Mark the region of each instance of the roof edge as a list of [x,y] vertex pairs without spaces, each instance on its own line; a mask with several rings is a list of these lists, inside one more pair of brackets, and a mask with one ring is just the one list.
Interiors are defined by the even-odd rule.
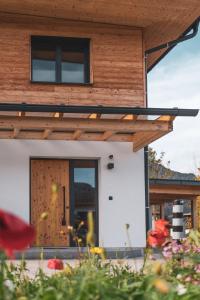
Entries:
[[[159,58],[147,69],[147,73],[148,73],[163,59],[173,48],[177,46],[178,45],[174,45],[170,47],[161,54],[161,56],[159,56]],[[190,32],[193,28],[195,24],[200,18],[199,16],[198,18],[196,18],[190,26],[179,36],[178,37],[177,39],[179,39],[183,37]]]

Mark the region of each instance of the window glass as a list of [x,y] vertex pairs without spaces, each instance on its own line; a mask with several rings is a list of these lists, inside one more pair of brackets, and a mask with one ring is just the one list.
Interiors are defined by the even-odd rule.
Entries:
[[56,51],[55,47],[49,47],[47,43],[41,43],[34,46],[33,45],[32,54],[32,80],[34,81],[51,82],[55,82],[56,80]]
[[63,82],[84,83],[84,53],[78,52],[71,52],[63,51],[62,54],[62,75],[61,77]]
[[89,40],[81,38],[70,38],[48,37],[41,37],[33,36],[32,39],[32,81],[41,82],[69,83],[89,83]]
[[88,230],[87,219],[87,215],[89,211],[93,212],[94,223],[96,229],[96,200],[97,202],[96,196],[97,192],[96,181],[96,170],[94,161],[88,161],[88,166],[86,161],[81,162],[75,162],[73,183],[74,187],[74,213],[73,211],[74,226],[76,229],[79,228],[80,223],[84,221],[84,225],[79,229],[79,236],[82,240],[84,245],[86,245],[86,234]]

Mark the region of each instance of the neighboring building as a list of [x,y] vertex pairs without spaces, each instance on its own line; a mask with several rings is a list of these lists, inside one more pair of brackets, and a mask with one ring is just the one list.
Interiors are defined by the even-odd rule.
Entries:
[[[150,204],[152,216],[152,221],[162,218],[167,219],[170,223],[172,225],[173,212],[172,211],[173,204],[175,200],[182,200],[183,206],[184,225],[186,233],[189,229],[195,228],[195,229],[199,228],[199,213],[198,202],[200,195],[200,181],[195,180],[171,179],[150,179]],[[188,177],[193,174],[184,174],[184,173],[179,176],[182,177]],[[174,173],[179,173],[175,172],[171,171]]]
[[[190,110],[147,108],[146,87],[146,72],[152,68],[175,43],[166,44],[159,48],[147,51],[151,48],[178,38],[182,35],[194,36],[197,32],[200,7],[199,1],[165,3],[161,1],[93,1],[64,0],[48,1],[3,0],[0,4],[0,53],[1,57],[0,78],[0,206],[20,216],[37,227],[39,233],[38,246],[55,247],[70,246],[74,245],[67,233],[67,225],[77,227],[82,220],[86,222],[81,231],[81,237],[85,239],[87,212],[94,211],[96,243],[105,247],[124,247],[127,243],[126,227],[129,227],[129,235],[133,247],[144,247],[146,242],[146,228],[148,216],[148,198],[145,169],[144,147],[172,130],[175,116],[195,116],[198,110]],[[48,219],[39,224],[40,216],[46,210],[49,214]]]

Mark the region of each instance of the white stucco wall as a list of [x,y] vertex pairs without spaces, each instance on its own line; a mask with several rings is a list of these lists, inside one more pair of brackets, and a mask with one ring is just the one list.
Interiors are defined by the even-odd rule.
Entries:
[[[99,158],[99,240],[101,245],[105,247],[124,247],[127,243],[127,236],[125,228],[125,224],[130,224],[130,238],[133,247],[143,247],[145,244],[145,203],[144,180],[144,166],[143,149],[135,154],[132,150],[132,143],[101,142],[57,141],[41,141],[19,140],[0,140],[0,207],[12,212],[29,221],[30,197],[29,193],[30,187],[29,179],[30,157],[75,158]],[[114,155],[115,168],[110,171],[106,167],[110,153]],[[108,200],[109,195],[113,195],[113,201]]]

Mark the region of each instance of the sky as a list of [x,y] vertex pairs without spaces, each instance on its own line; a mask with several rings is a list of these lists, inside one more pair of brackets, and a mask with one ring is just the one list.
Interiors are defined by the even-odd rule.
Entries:
[[[148,75],[148,107],[154,107],[171,108],[175,107],[182,108],[195,108],[200,109],[200,33],[194,38],[184,42],[176,46]],[[160,152],[165,152],[164,161],[165,165],[170,160],[170,168],[176,171],[189,173],[191,172],[196,173],[199,166],[200,168],[200,111],[198,117],[177,117],[174,122],[174,130],[170,133],[150,145],[152,148],[157,151],[159,157]]]

